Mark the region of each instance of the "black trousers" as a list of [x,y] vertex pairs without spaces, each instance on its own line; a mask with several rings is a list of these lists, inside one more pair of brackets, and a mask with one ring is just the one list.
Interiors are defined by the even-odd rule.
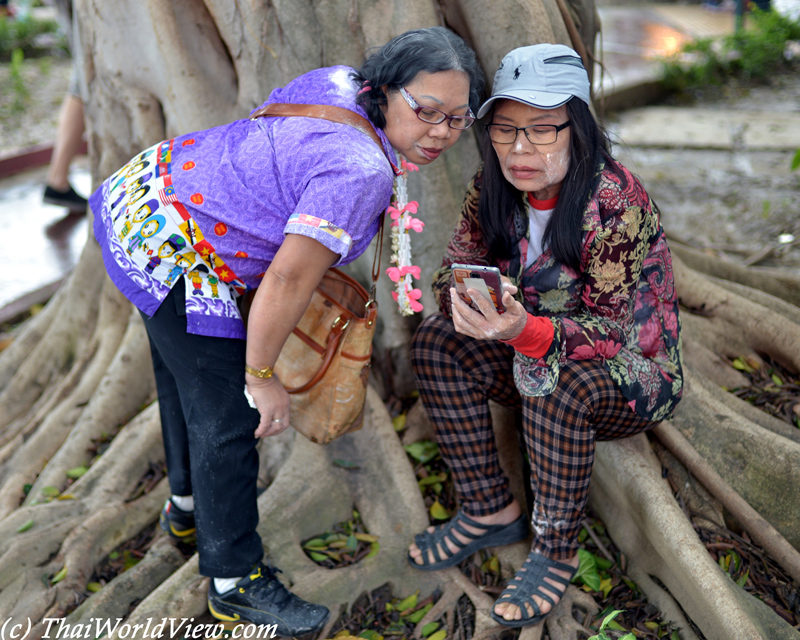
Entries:
[[169,481],[173,495],[194,495],[200,573],[206,576],[222,578],[245,575],[263,556],[263,547],[256,529],[258,522],[257,499],[257,478],[259,463],[254,433],[259,421],[259,413],[250,407],[244,396],[245,341],[188,334],[185,312],[185,285],[181,278],[151,319],[142,314],[149,338],[158,394]]

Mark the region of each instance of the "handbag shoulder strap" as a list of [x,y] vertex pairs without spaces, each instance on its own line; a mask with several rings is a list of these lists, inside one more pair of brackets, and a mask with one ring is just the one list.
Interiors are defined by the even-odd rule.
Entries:
[[[370,121],[358,114],[345,108],[327,105],[280,103],[272,103],[258,109],[250,117],[251,121],[261,117],[286,117],[295,116],[322,119],[348,125],[370,137],[378,146],[384,154],[394,170],[394,166],[384,148],[381,140]],[[372,284],[368,306],[374,304],[376,285],[379,276],[380,262],[382,252],[384,220],[386,216],[385,210],[380,222],[380,232],[373,261]]]
[[277,103],[273,103],[260,108],[251,115],[250,119],[254,120],[260,117],[283,117],[296,116],[323,119],[351,126],[368,136],[374,141],[388,158],[380,138],[369,120],[358,114],[345,108],[328,105]]

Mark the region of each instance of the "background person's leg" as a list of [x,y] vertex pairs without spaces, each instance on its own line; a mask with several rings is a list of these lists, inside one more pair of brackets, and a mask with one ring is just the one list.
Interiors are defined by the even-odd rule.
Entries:
[[86,212],[87,200],[75,192],[69,181],[69,172],[71,163],[80,151],[85,127],[83,101],[76,95],[71,92],[66,95],[62,103],[53,151],[46,179],[47,182],[43,198],[46,203],[67,207],[71,212]]

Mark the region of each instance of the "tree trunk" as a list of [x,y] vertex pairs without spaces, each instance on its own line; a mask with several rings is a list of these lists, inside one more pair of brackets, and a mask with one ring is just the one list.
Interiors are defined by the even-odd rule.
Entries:
[[[164,480],[142,493],[153,466],[164,462],[146,335],[140,319],[106,277],[96,242],[91,237],[75,271],[43,312],[29,320],[0,360],[0,619],[32,619],[35,638],[45,635],[42,619],[62,616],[83,594],[96,565],[118,545],[154,522],[169,490]],[[589,58],[599,23],[593,0],[272,0],[174,0],[170,2],[121,0],[75,0],[76,56],[82,65],[92,171],[95,185],[139,151],[164,138],[243,118],[276,87],[313,68],[336,64],[358,65],[367,50],[410,28],[445,24],[460,33],[476,50],[490,82],[501,56],[516,46],[548,41],[572,44],[569,34],[578,34]],[[401,592],[442,587],[444,596],[427,618],[442,616],[465,592],[478,607],[476,637],[491,630],[490,599],[455,571],[426,574],[407,568],[405,547],[428,521],[412,471],[379,394],[370,389],[364,428],[323,449],[291,434],[261,443],[264,482],[272,482],[259,499],[262,537],[298,594],[337,608],[389,580]],[[800,539],[795,500],[800,488],[800,444],[792,431],[735,403],[720,388],[730,377],[719,357],[767,355],[800,371],[800,327],[797,323],[797,279],[767,293],[748,294],[748,278],[737,272],[735,287],[722,287],[685,264],[725,279],[729,274],[688,260],[677,263],[676,281],[685,306],[686,344],[698,345],[699,354],[688,358],[688,388],[674,423],[724,478],[797,548]],[[631,558],[630,573],[667,617],[686,627],[685,615],[691,617],[707,638],[799,638],[800,634],[742,598],[711,561],[661,477],[659,464],[645,437],[599,447],[592,498],[618,545]],[[123,574],[70,615],[70,622],[123,614],[138,600],[129,623],[155,616],[200,616],[205,610],[205,581],[198,575],[196,557],[183,564],[166,541],[157,542],[137,570]],[[411,196],[419,201],[426,229],[414,242],[415,261],[427,275],[438,267],[468,181],[479,164],[476,139],[472,130],[461,137],[455,149],[410,180]],[[347,518],[356,506],[369,530],[381,538],[379,555],[335,572],[319,568],[303,555],[299,542]],[[394,310],[387,277],[379,284],[378,387],[383,396],[404,396],[413,388],[406,349],[417,320],[400,317]],[[580,625],[570,620],[572,606],[594,606],[572,588],[549,621],[553,637],[575,637]],[[67,485],[67,471],[82,465],[91,467],[58,500],[51,499]],[[525,556],[523,544],[502,551],[516,567]],[[371,265],[365,257],[349,269],[364,281]],[[108,449],[98,457],[89,449],[102,438],[113,438]],[[358,471],[339,468],[333,461],[340,458],[358,463]],[[431,293],[423,285],[425,313],[435,310]]]

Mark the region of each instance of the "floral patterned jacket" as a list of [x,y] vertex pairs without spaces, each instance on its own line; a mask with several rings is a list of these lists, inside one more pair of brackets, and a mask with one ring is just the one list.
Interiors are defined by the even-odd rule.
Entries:
[[528,269],[523,265],[529,239],[526,209],[522,205],[513,216],[514,233],[519,240],[511,260],[494,260],[483,240],[478,217],[479,196],[482,183],[482,169],[473,179],[466,194],[459,223],[434,280],[434,292],[441,311],[450,316],[450,264],[457,263],[495,265],[519,287],[518,297],[530,314],[549,317],[554,325],[554,339],[545,356],[538,359],[516,352],[514,363],[514,378],[520,393],[532,396],[548,395],[556,386],[561,366],[568,360],[600,359],[637,414],[655,422],[670,417],[682,394],[681,326],[673,277],[671,258],[657,208],[636,178],[623,165],[609,159],[600,169],[599,182],[584,211],[581,268],[579,273],[557,261],[548,247]]

